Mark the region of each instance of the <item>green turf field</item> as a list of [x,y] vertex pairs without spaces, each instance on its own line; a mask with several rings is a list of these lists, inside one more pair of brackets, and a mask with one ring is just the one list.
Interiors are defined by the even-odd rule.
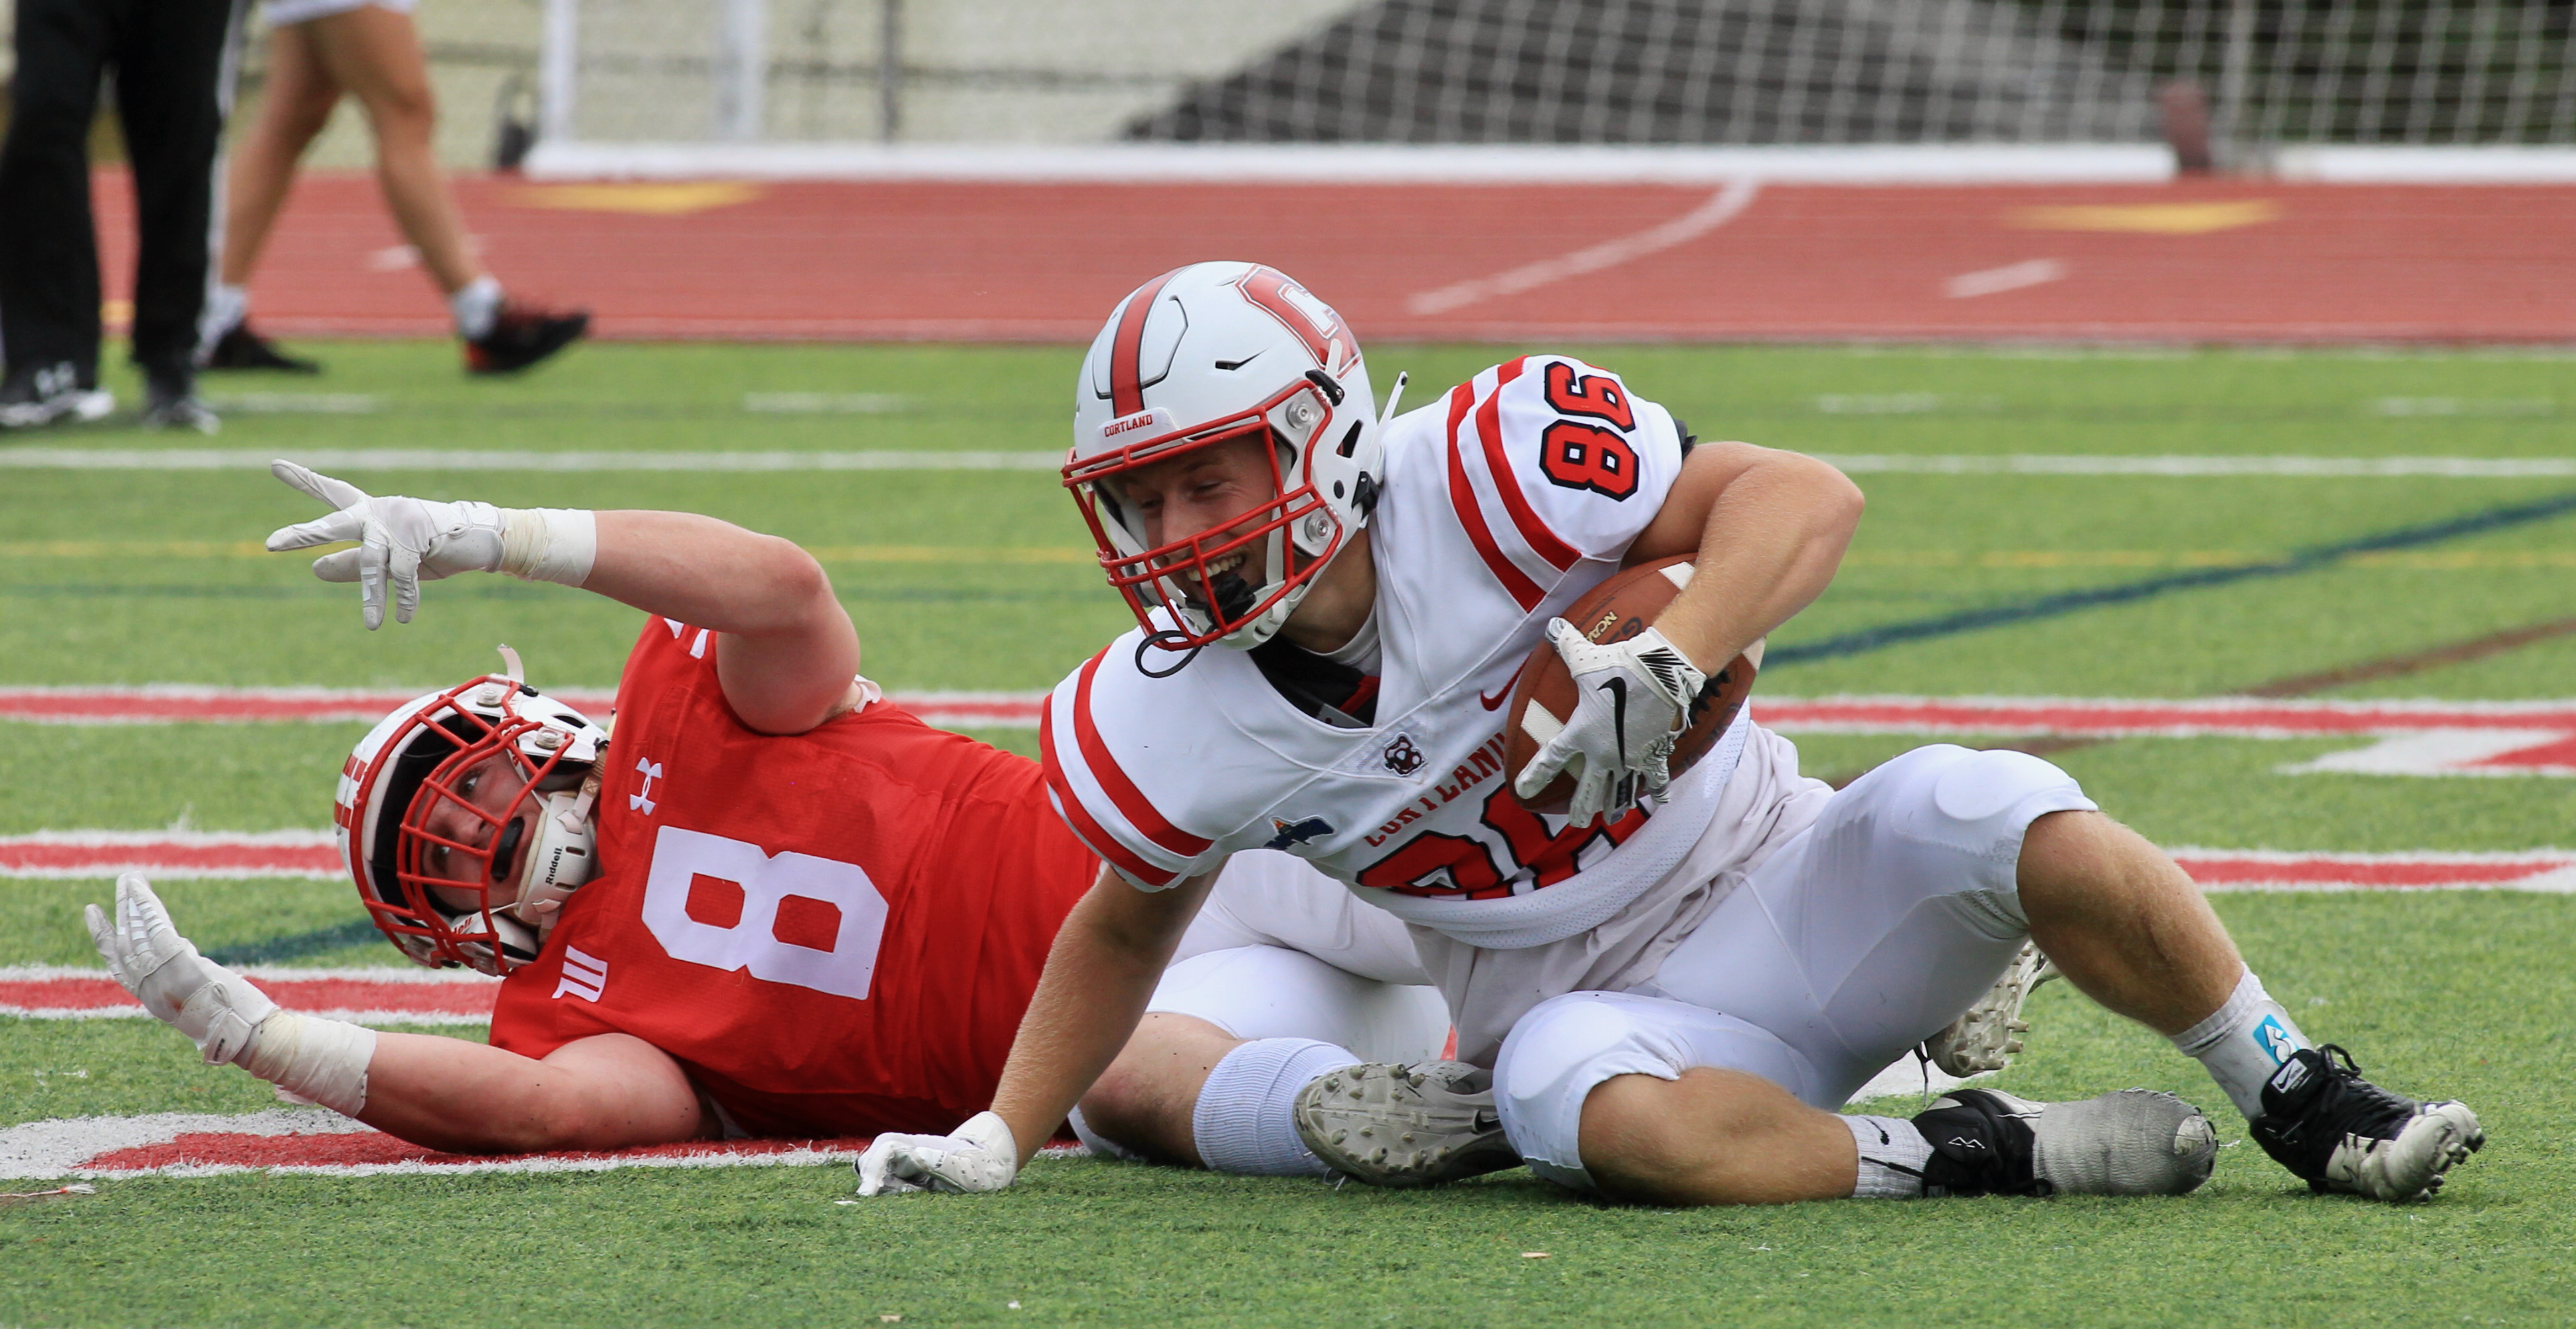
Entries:
[[[1012,1194],[848,1204],[844,1167],[356,1179],[250,1176],[102,1181],[97,1194],[0,1209],[0,1325],[345,1324],[1020,1323],[2490,1323],[2564,1320],[2576,1269],[2576,900],[2552,894],[2450,893],[2222,896],[2218,906],[2257,969],[2315,1037],[2345,1043],[2384,1084],[2470,1100],[2494,1139],[2432,1204],[2402,1209],[2308,1196],[2256,1150],[2198,1068],[2055,984],[2034,999],[2031,1049],[1999,1083],[2031,1097],[2076,1097],[2132,1084],[2178,1091],[2214,1113],[2227,1147],[2211,1185],[2183,1200],[1942,1201],[1703,1213],[1605,1209],[1512,1173],[1428,1194],[1230,1178],[1079,1160],[1040,1162]],[[1836,588],[1771,643],[1831,652],[1765,669],[1764,693],[2212,696],[2576,616],[2575,479],[1869,475],[1870,515]],[[2526,355],[1656,348],[1586,351],[1711,436],[1838,454],[2177,454],[2576,457],[2576,394],[2566,358]],[[255,543],[314,507],[258,471],[6,469],[0,483],[0,686],[155,683],[431,687],[483,670],[507,640],[542,685],[607,687],[638,616],[575,591],[481,578],[428,585],[416,624],[364,633],[354,596]],[[853,450],[1035,451],[1062,448],[1075,348],[590,346],[523,382],[461,382],[445,343],[324,345],[325,379],[209,381],[232,408],[218,440],[92,428],[0,444],[104,449]],[[868,673],[895,689],[1045,689],[1128,621],[1097,576],[1074,508],[1043,470],[786,473],[366,472],[369,489],[530,505],[690,507],[791,537],[821,552],[866,641]],[[2109,810],[2166,845],[2381,852],[2576,848],[2576,779],[2286,775],[2277,769],[2358,741],[2148,738],[2056,753]],[[53,727],[0,721],[0,831],[319,828],[356,725]],[[0,1020],[0,1127],[52,1117],[271,1108],[268,1090],[151,1022]],[[182,928],[210,952],[321,934],[361,917],[347,887],[319,881],[183,880],[164,890]],[[2576,636],[2314,694],[2502,701],[2576,696]],[[96,964],[75,916],[108,882],[0,878],[0,966]],[[2200,569],[2273,565],[2264,575],[1865,649],[1854,634]],[[1413,371],[1415,405],[1498,356],[1492,347],[1381,348],[1374,372]],[[1900,736],[1803,738],[1810,771],[1845,778],[1913,744]],[[399,965],[387,945],[308,948],[296,964]],[[2460,528],[2372,553],[2296,556],[2448,521]],[[820,410],[745,409],[750,394],[822,394]],[[1032,733],[981,735],[1025,753]]]

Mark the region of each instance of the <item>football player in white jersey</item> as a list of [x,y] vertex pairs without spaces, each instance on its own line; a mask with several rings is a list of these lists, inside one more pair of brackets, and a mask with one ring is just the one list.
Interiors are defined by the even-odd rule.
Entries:
[[[1174,1115],[1187,1099],[1131,1074],[1094,1081],[1128,1038],[1165,955],[1231,853],[1285,848],[1404,920],[1457,1025],[1460,1062],[1374,1066],[1341,1049],[1207,1037],[1191,1046],[1257,1065],[1269,1096],[1235,1115],[1246,1137],[1303,1142],[1324,1165],[1381,1184],[1422,1184],[1524,1161],[1543,1178],[1617,1199],[1679,1205],[1937,1194],[2182,1193],[2207,1177],[2216,1144],[2209,1122],[2179,1098],[2137,1090],[2051,1105],[1963,1088],[1911,1120],[1834,1112],[1870,1075],[1962,1013],[2034,940],[2077,988],[2201,1060],[2272,1156],[2315,1188],[2401,1201],[2427,1195],[2484,1137],[2465,1104],[2406,1100],[2367,1083],[2337,1047],[2313,1045],[2255,977],[2188,876],[2037,756],[1935,744],[1900,756],[1837,792],[1797,773],[1795,748],[1742,713],[1710,754],[1676,778],[1664,754],[1705,681],[1824,591],[1862,514],[1860,491],[1822,461],[1741,443],[1700,444],[1613,374],[1566,356],[1529,355],[1486,370],[1411,414],[1380,416],[1359,348],[1335,312],[1274,269],[1203,262],[1155,278],[1123,301],[1088,352],[1066,477],[1139,624],[1051,694],[1041,743],[1057,809],[1110,867],[1063,927],[995,1098],[1018,1151],[954,1136],[879,1140],[873,1177],[970,1191],[1001,1186],[1087,1087],[1086,1111]],[[1642,636],[1595,646],[1557,616],[1623,564],[1694,554],[1689,583]],[[1504,770],[1501,705],[1539,642],[1555,643],[1584,700],[1523,770]],[[1542,816],[1521,804],[1562,772],[1578,779],[1569,816]]]

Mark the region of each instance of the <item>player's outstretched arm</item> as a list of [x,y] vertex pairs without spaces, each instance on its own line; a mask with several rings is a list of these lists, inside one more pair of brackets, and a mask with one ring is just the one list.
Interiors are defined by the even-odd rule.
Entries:
[[368,1068],[365,1101],[357,1119],[402,1139],[455,1153],[509,1153],[559,1149],[608,1150],[715,1137],[720,1130],[674,1058],[636,1037],[610,1032],[573,1041],[540,1059],[456,1038],[380,1031]]
[[276,552],[355,540],[357,547],[322,555],[312,566],[322,580],[359,583],[365,625],[380,628],[389,598],[397,621],[408,623],[419,606],[420,583],[470,571],[500,572],[577,587],[719,634],[718,671],[729,703],[746,725],[766,733],[795,733],[810,729],[855,700],[858,638],[818,562],[792,543],[693,513],[499,508],[489,504],[377,496],[290,462],[277,461],[271,470],[280,480],[335,509],[330,515],[272,532],[266,546]]
[[955,1191],[999,1190],[1012,1183],[1020,1166],[1037,1152],[1132,1036],[1163,970],[1216,877],[1213,871],[1160,892],[1142,892],[1105,867],[1093,888],[1065,917],[996,1089],[992,1110],[974,1117],[949,1136],[885,1135],[873,1142],[858,1164],[861,1194],[922,1188]]

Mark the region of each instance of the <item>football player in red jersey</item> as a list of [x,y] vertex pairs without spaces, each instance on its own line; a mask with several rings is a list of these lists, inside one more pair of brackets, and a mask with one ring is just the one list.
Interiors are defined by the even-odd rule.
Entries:
[[[1098,861],[1052,814],[1037,764],[920,723],[858,676],[859,639],[818,564],[794,544],[690,513],[521,510],[381,497],[281,461],[276,474],[335,512],[270,536],[275,551],[358,540],[314,565],[324,580],[360,582],[367,626],[412,618],[422,581],[477,569],[580,586],[652,613],[621,675],[614,737],[508,669],[406,703],[362,739],[340,776],[335,819],[344,860],[376,924],[415,961],[504,975],[489,1043],[387,1032],[281,1011],[250,983],[195,954],[142,878],[120,879],[113,917],[92,905],[87,922],[111,970],[153,1013],[188,1033],[211,1062],[233,1062],[299,1096],[418,1143],[456,1150],[604,1149],[728,1135],[827,1137],[940,1126],[985,1107],[1059,922],[1095,876]],[[1273,945],[1304,924],[1239,918],[1184,945],[1168,1008],[1279,1034],[1314,1026],[1338,1042],[1434,1048],[1447,1023],[1400,934],[1334,918],[1339,889],[1322,882],[1311,931],[1335,964]],[[1267,1004],[1222,996],[1256,975]],[[1275,854],[1246,879],[1302,868]]]

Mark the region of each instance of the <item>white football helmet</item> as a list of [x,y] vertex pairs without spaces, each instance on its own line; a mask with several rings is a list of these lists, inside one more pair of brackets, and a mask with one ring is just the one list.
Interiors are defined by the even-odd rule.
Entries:
[[[338,782],[335,811],[337,848],[374,922],[408,957],[428,967],[465,966],[497,977],[534,958],[564,899],[597,870],[589,798],[578,791],[599,760],[607,733],[582,714],[522,682],[517,655],[503,647],[506,670],[414,699],[380,721],[354,749]],[[498,753],[513,787],[498,813],[460,792],[459,781]],[[477,844],[437,833],[428,822],[441,806],[487,829]],[[492,895],[507,884],[517,893],[496,906]]]
[[[1201,262],[1156,277],[1120,303],[1089,349],[1077,388],[1074,440],[1063,474],[1096,538],[1105,572],[1159,647],[1188,648],[1216,642],[1242,649],[1275,635],[1317,574],[1366,523],[1383,479],[1380,421],[1360,348],[1338,313],[1274,268],[1243,262]],[[1118,476],[1198,449],[1267,431],[1276,484],[1273,500],[1224,526],[1149,548],[1142,522],[1119,498]],[[1207,576],[1207,563],[1239,551],[1248,555],[1241,570]],[[1178,634],[1153,621],[1156,607],[1168,607],[1184,627]]]

